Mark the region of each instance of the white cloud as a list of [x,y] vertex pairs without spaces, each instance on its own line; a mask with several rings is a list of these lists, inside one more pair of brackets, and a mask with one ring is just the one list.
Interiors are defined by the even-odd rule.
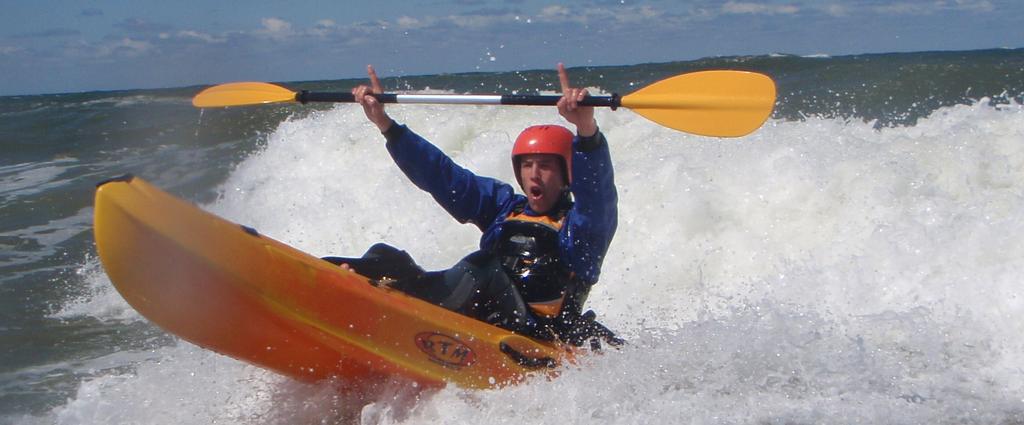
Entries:
[[143,53],[149,50],[153,47],[151,43],[147,42],[148,41],[135,40],[128,38],[124,38],[118,43],[116,43],[116,46],[121,49],[125,49],[131,52]]
[[631,6],[621,6],[613,8],[596,8],[588,9],[578,12],[580,16],[577,20],[583,23],[594,22],[612,24],[626,24],[630,25],[641,24],[649,25],[662,24],[671,24],[667,21],[673,20],[664,11],[649,5]]
[[620,9],[611,10],[603,8],[587,8],[572,10],[567,7],[559,5],[552,5],[542,9],[533,21],[558,24],[563,23],[573,23],[583,25],[587,25],[593,22],[607,22],[608,18],[618,22],[621,16],[628,15],[636,16],[635,12],[639,9],[631,6]]
[[[226,41],[226,38],[222,37],[219,37],[208,34],[190,30],[178,31],[177,35],[179,38],[186,39],[191,39],[203,41],[209,43],[222,43]],[[161,38],[166,38],[162,36],[165,34],[161,34]]]
[[539,21],[551,23],[559,23],[572,22],[582,24],[587,24],[592,14],[588,10],[576,11],[560,5],[544,7],[537,16]]
[[330,19],[324,19],[316,22],[313,27],[309,30],[310,34],[321,37],[328,35],[333,32],[337,30],[337,25],[335,21]]
[[897,2],[888,4],[876,6],[872,8],[875,12],[882,14],[897,15],[922,14],[931,13],[934,6],[934,4],[927,4],[907,2]]
[[538,16],[540,18],[552,20],[554,19],[567,18],[570,14],[569,10],[567,7],[559,5],[551,5],[553,6],[548,6],[542,9]]
[[931,1],[905,1],[876,6],[871,9],[877,13],[895,15],[927,15],[944,11],[992,12],[996,9],[989,0],[956,0],[952,1],[942,0],[935,0]]
[[498,24],[503,24],[508,25],[516,22],[516,17],[512,14],[491,15],[481,14],[475,15],[453,15],[446,18],[450,24],[463,28],[474,29],[486,29]]
[[837,4],[831,4],[823,5],[819,8],[822,12],[830,16],[837,17],[844,17],[849,16],[850,12],[849,8],[845,5],[836,3]]
[[403,29],[413,29],[418,28],[422,26],[421,21],[416,18],[412,17],[404,16],[400,16],[396,22],[399,27]]
[[23,49],[19,47],[11,46],[0,46],[0,55],[9,55],[22,51]]
[[743,2],[729,1],[722,6],[722,12],[726,14],[745,14],[768,15],[794,14],[800,11],[798,6],[788,4],[782,5],[767,4],[748,2]]
[[980,12],[990,12],[995,9],[991,2],[987,0],[955,0],[955,8],[961,10],[968,10]]
[[292,35],[292,24],[289,22],[279,18],[271,17],[261,19],[262,29],[257,31],[257,33],[275,38],[283,38]]
[[153,45],[150,42],[142,40],[136,40],[126,37],[118,40],[102,44],[96,47],[95,56],[100,57],[107,57],[117,55],[121,55],[131,57],[139,56],[153,49]]

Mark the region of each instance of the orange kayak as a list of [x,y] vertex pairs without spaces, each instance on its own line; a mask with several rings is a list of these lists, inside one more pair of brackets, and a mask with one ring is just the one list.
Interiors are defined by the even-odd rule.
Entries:
[[453,383],[464,388],[491,388],[519,382],[531,373],[551,373],[552,367],[571,359],[572,353],[564,346],[532,340],[389,289],[373,286],[366,278],[202,210],[159,189],[141,179],[127,176],[101,183],[96,190],[94,232],[100,259],[114,286],[133,308],[163,329],[197,345],[307,382],[335,377],[350,383],[372,383],[389,378],[414,382],[427,388]]

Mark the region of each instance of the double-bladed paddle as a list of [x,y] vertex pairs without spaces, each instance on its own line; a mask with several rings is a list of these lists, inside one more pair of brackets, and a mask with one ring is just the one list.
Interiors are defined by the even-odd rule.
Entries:
[[[588,96],[579,105],[612,108],[624,107],[658,124],[681,131],[705,136],[734,137],[746,135],[760,127],[771,114],[776,98],[775,84],[768,76],[754,72],[721,70],[682,74],[659,81],[624,96]],[[288,102],[356,102],[351,93],[295,91],[274,84],[258,82],[237,82],[208,87],[193,98],[193,105],[200,108],[252,105]],[[396,94],[387,93],[373,95],[382,103],[504,105],[525,105],[552,106],[557,104],[561,95],[508,95]]]

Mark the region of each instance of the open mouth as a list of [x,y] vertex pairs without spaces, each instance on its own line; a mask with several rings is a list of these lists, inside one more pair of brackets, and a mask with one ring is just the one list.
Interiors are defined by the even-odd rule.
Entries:
[[532,198],[538,198],[542,196],[543,192],[541,188],[536,186],[529,188],[529,193]]

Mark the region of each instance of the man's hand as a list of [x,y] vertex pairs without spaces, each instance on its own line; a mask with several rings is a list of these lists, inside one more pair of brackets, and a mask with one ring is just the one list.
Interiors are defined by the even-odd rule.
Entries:
[[358,103],[362,106],[367,117],[383,133],[389,129],[392,123],[392,119],[386,113],[383,105],[374,97],[369,94],[378,94],[383,92],[380,82],[372,65],[368,65],[367,70],[371,83],[371,87],[364,85],[360,85],[352,89],[352,93]]
[[597,126],[594,116],[594,107],[579,106],[578,102],[583,100],[590,93],[585,89],[571,87],[569,81],[564,65],[560,62],[557,68],[563,96],[557,103],[557,107],[560,114],[568,121],[577,127],[577,134],[582,137],[590,137],[596,134]]

